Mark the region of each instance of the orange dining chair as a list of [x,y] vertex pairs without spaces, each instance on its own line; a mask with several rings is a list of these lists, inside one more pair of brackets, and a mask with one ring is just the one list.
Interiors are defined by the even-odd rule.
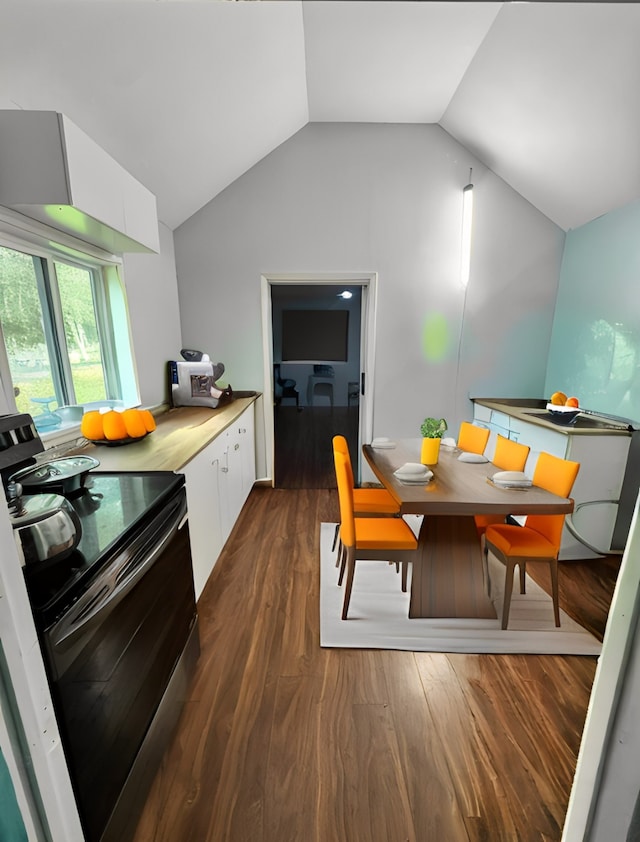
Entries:
[[[485,553],[491,551],[506,567],[502,623],[502,629],[507,629],[515,566],[520,565],[520,593],[525,594],[526,561],[546,561],[550,566],[555,625],[560,626],[558,587],[558,559],[565,514],[553,515],[528,515],[524,526],[505,524],[488,525],[485,534]],[[580,467],[579,463],[567,460],[542,452],[538,458],[532,481],[534,485],[565,498],[570,494]]]
[[[353,490],[353,504],[355,516],[399,516],[400,506],[390,492],[383,488],[356,488],[350,455],[346,438],[341,435],[335,435],[333,439],[333,450],[342,453],[345,457],[347,464],[347,472],[349,481]],[[339,536],[340,524],[338,524],[335,531],[332,548],[334,552]],[[340,547],[336,564],[340,563],[342,547]]]
[[347,618],[355,570],[356,560],[379,560],[400,563],[402,571],[401,587],[404,592],[407,588],[408,562],[412,561],[417,547],[417,538],[404,519],[389,517],[354,517],[353,490],[349,475],[347,458],[340,451],[334,451],[334,457],[340,507],[340,537],[344,552],[340,573],[339,584],[341,584],[345,568],[347,573],[342,613],[343,621]]
[[[497,433],[495,452],[492,460],[492,464],[504,471],[524,471],[530,450],[529,446],[509,439]],[[481,538],[490,524],[504,523],[506,517],[497,515],[475,515],[475,523],[478,534]]]
[[490,432],[488,428],[478,426],[469,422],[462,421],[460,425],[457,443],[457,448],[465,452],[483,454],[489,438]]

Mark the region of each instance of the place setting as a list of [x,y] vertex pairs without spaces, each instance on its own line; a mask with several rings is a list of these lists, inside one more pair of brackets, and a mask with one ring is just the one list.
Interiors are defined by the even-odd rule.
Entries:
[[423,485],[429,482],[434,476],[433,471],[423,464],[415,462],[407,462],[393,472],[395,477],[402,483],[406,485]]

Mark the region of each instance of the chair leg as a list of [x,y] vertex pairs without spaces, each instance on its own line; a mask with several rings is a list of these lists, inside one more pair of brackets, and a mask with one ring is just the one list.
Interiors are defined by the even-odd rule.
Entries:
[[347,578],[345,588],[345,593],[342,612],[342,620],[346,620],[348,612],[355,569],[355,549],[349,546],[346,550]]
[[338,523],[335,528],[334,536],[332,546],[332,552],[334,552],[336,548],[337,543],[340,529],[340,524]]
[[401,573],[402,573],[401,582],[402,592],[405,593],[407,592],[408,565],[407,560],[402,562]]
[[522,594],[526,594],[526,561],[522,560],[519,563],[520,592]]
[[489,573],[488,551],[488,547],[486,543],[484,533],[481,535],[481,542],[483,565],[483,575],[488,597],[491,598],[491,592],[492,588],[491,583],[491,579]]
[[504,590],[502,625],[503,630],[507,629],[513,585],[514,571],[515,564],[508,559],[506,563],[505,583]]
[[558,566],[557,559],[553,559],[550,563],[552,588],[552,592],[555,626],[558,627],[562,624],[560,622],[559,603],[558,571]]
[[339,558],[340,566],[338,582],[338,586],[341,586],[343,581],[347,560],[347,550],[341,542],[340,547]]

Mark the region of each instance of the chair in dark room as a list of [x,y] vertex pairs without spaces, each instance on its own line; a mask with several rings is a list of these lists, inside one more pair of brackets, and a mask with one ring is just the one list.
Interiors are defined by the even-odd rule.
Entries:
[[280,364],[274,364],[274,401],[276,406],[279,406],[283,398],[294,398],[298,411],[302,410],[299,404],[299,393],[296,387],[296,380],[281,377]]

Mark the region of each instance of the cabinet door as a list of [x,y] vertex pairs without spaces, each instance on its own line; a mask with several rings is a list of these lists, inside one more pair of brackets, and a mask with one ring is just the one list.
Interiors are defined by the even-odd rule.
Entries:
[[196,599],[198,599],[221,551],[225,538],[222,530],[220,485],[224,451],[223,443],[218,438],[211,443],[183,468],[186,482],[187,501]]
[[238,429],[241,453],[242,473],[243,503],[248,496],[255,482],[256,477],[255,458],[255,420],[254,403],[242,414],[239,420]]
[[618,502],[620,498],[631,438],[627,436],[570,436],[568,458],[578,462],[581,466],[573,489],[572,496],[576,503],[576,510],[571,518],[576,531],[583,539],[596,548],[605,552],[610,549],[618,511]]
[[221,438],[224,438],[224,449],[221,462],[220,495],[220,504],[223,538],[226,541],[238,517],[245,499],[242,484],[242,464],[241,447],[238,433],[235,424],[232,429],[226,431]]
[[232,425],[223,432],[184,467],[194,572],[194,587],[198,598],[232,530],[255,480],[255,449],[254,406],[250,405]]
[[255,451],[254,408],[252,404],[219,438],[225,443],[221,453],[220,472],[220,507],[223,541],[228,538],[255,481]]

